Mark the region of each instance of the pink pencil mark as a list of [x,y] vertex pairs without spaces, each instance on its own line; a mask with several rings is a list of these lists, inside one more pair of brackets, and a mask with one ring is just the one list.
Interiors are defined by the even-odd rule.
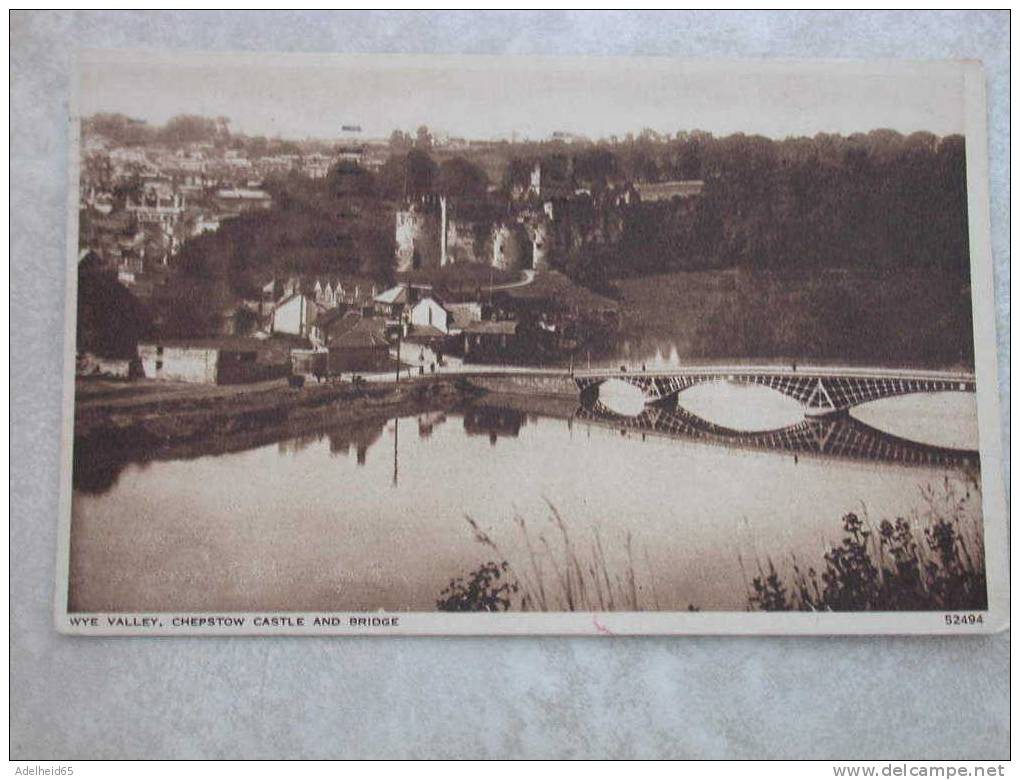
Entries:
[[597,631],[602,634],[610,636],[614,636],[614,633],[609,629],[600,623],[596,615],[592,615],[593,624]]

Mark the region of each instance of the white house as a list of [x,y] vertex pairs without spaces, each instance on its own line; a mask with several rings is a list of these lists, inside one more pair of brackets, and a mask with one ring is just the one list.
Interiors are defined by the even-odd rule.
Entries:
[[419,301],[411,308],[410,317],[411,326],[419,328],[426,327],[434,328],[443,334],[448,334],[453,321],[452,313],[441,304],[434,297],[426,296]]
[[311,297],[298,293],[292,293],[278,303],[273,313],[272,332],[277,333],[289,334],[304,337],[309,337],[318,315],[319,307]]

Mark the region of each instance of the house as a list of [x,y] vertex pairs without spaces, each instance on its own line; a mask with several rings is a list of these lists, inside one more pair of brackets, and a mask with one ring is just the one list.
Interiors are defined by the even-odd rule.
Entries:
[[97,355],[89,352],[76,355],[76,376],[87,376],[122,379],[133,379],[141,374],[141,366],[138,359],[114,358]]
[[258,189],[233,187],[216,190],[215,197],[216,201],[222,211],[232,215],[238,214],[244,211],[259,210],[265,210],[272,206],[272,197],[265,191]]
[[356,309],[344,307],[336,307],[319,316],[314,327],[315,331],[315,341],[328,347],[340,336],[355,327],[362,318],[361,313]]
[[443,335],[449,334],[453,321],[453,313],[432,296],[425,296],[410,308],[410,323],[414,332],[420,329],[431,329]]
[[290,351],[291,373],[295,375],[313,376],[318,378],[327,373],[327,367],[328,353],[323,350],[296,348]]
[[406,284],[399,284],[373,296],[373,306],[376,314],[395,320],[400,319],[405,308],[415,303],[418,289]]
[[382,318],[368,317],[361,317],[353,326],[336,336],[330,343],[328,349],[328,368],[330,375],[353,371],[384,371],[390,366],[390,346],[385,334],[385,322]]
[[364,156],[365,151],[363,146],[351,144],[342,146],[337,150],[337,161],[356,165],[360,165]]
[[209,384],[237,384],[261,381],[286,376],[289,372],[289,363],[275,360],[265,352],[264,344],[256,340],[243,338],[213,338],[209,339],[178,340],[139,343],[138,352],[143,376],[153,379]]
[[519,322],[510,320],[484,321],[469,323],[463,330],[465,359],[483,359],[487,357],[500,357],[511,351],[517,346]]
[[299,292],[295,292],[288,295],[277,304],[273,312],[271,329],[273,333],[287,334],[307,338],[313,336],[313,329],[317,319],[323,311],[322,307],[311,297]]
[[221,220],[219,216],[215,215],[200,215],[195,221],[191,231],[192,236],[196,236],[208,233],[214,233],[221,227]]
[[182,193],[175,191],[174,187],[167,181],[158,180],[144,183],[141,194],[134,197],[128,197],[125,204],[126,210],[133,215],[139,223],[155,223],[168,226],[176,223],[184,213],[186,205],[185,197]]

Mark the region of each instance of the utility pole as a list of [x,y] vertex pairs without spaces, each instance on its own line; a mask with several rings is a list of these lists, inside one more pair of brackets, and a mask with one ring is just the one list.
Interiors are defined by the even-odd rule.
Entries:
[[402,332],[403,324],[402,312],[398,320],[398,334],[397,345],[396,368],[395,383],[398,383],[400,378],[400,368],[401,364],[400,360],[401,356]]
[[398,482],[398,444],[399,422],[399,417],[394,417],[394,451],[393,474],[393,481],[392,479],[393,486],[397,486]]

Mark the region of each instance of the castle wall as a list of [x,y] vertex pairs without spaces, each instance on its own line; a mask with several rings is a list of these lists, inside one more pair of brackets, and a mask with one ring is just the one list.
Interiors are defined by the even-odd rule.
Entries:
[[447,236],[447,263],[480,263],[488,265],[492,257],[492,248],[493,234],[491,225],[485,223],[473,222],[452,219],[448,221]]
[[[507,270],[525,269],[548,270],[555,259],[591,245],[617,243],[623,235],[631,193],[614,191],[587,197],[549,199],[518,207],[511,218],[494,213],[479,218],[478,209],[466,211],[464,217],[458,218],[456,204],[448,205],[444,197],[430,196],[396,213],[396,251],[398,272],[439,267],[451,263],[479,264]],[[539,169],[534,172],[534,183],[546,188],[546,171]]]
[[398,272],[410,271],[416,268],[430,268],[439,266],[441,259],[440,226],[440,215],[430,210],[412,209],[396,211],[396,220],[395,237]]
[[522,226],[498,224],[493,228],[492,247],[493,251],[491,263],[493,267],[504,270],[515,270],[526,267],[530,267],[530,240]]

